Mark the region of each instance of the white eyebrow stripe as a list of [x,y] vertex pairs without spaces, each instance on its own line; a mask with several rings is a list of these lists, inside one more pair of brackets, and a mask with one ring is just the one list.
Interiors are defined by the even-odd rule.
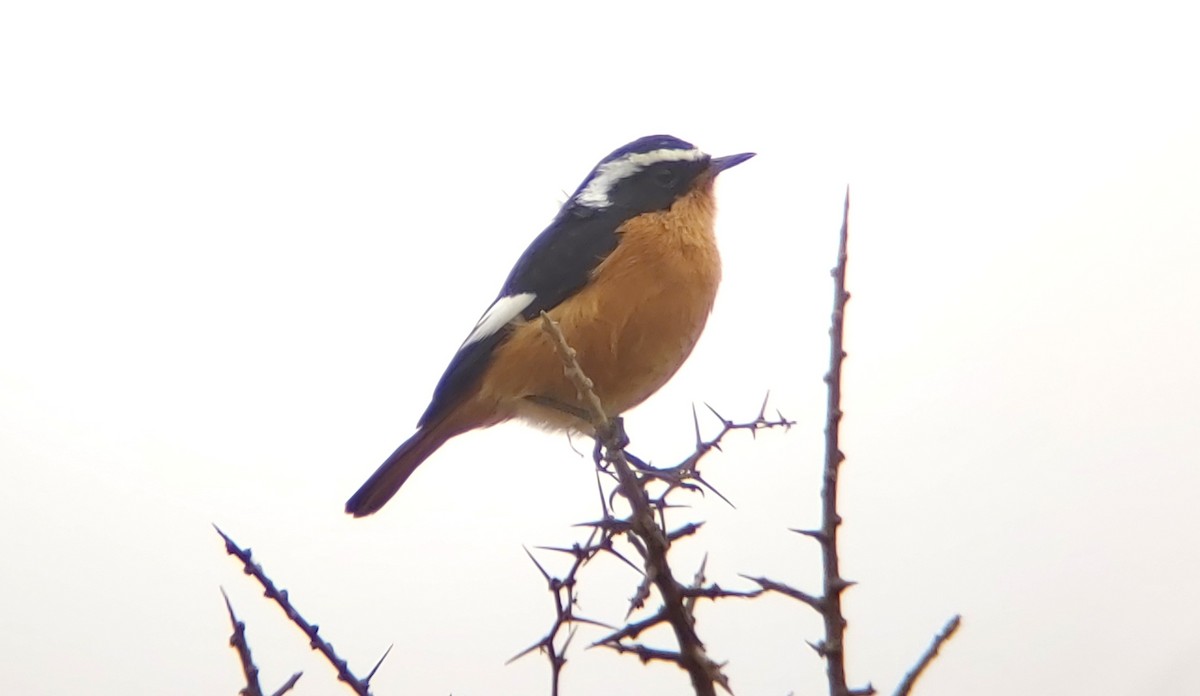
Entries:
[[701,151],[695,148],[686,150],[680,149],[661,149],[643,153],[630,153],[618,159],[599,165],[595,173],[575,199],[578,204],[593,208],[605,208],[611,205],[608,195],[615,184],[651,165],[669,161],[697,161],[708,156]]
[[470,334],[460,348],[461,349],[486,338],[494,334],[518,316],[536,299],[536,293],[523,293],[516,295],[505,296],[498,299],[485,311]]

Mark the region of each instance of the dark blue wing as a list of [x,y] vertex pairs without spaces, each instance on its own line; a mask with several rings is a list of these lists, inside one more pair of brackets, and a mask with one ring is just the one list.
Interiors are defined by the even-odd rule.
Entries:
[[[520,312],[523,317],[529,320],[554,307],[575,293],[587,283],[593,271],[617,246],[619,239],[617,231],[626,216],[614,211],[598,211],[567,204],[552,224],[536,238],[517,261],[497,298],[534,294],[532,302]],[[511,331],[511,326],[507,325],[475,341],[464,344],[451,361],[435,389],[432,401],[418,423],[422,426],[441,417],[472,389],[489,364],[495,348],[505,340]]]

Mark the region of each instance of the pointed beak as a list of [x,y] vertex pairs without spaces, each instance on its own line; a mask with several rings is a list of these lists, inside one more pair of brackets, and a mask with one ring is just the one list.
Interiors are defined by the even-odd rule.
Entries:
[[751,152],[715,158],[710,161],[709,170],[714,176],[723,171],[738,165],[754,157],[756,153]]

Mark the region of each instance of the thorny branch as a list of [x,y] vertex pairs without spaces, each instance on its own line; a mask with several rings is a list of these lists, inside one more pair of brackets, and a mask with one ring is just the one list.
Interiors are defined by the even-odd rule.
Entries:
[[[253,661],[248,643],[245,636],[245,624],[236,617],[230,600],[222,587],[221,590],[234,631],[231,636],[230,643],[238,653],[247,685],[239,693],[243,696],[263,696],[259,676],[259,670]],[[272,692],[272,696],[282,696],[291,690],[302,676],[302,672],[296,672],[276,690]]]
[[353,691],[361,696],[370,696],[369,681],[379,667],[378,663],[366,679],[360,679],[349,670],[347,662],[336,654],[332,645],[319,636],[319,626],[309,623],[295,608],[290,602],[287,591],[279,589],[258,564],[253,561],[251,551],[240,547],[227,535],[214,525],[214,528],[224,541],[227,553],[236,557],[243,563],[244,572],[254,577],[264,589],[265,596],[275,601],[281,608],[287,617],[308,636],[312,649],[319,651],[337,671],[339,680],[345,682]]
[[230,639],[230,645],[237,651],[246,682],[246,687],[240,691],[241,696],[263,696],[259,679],[259,670],[253,661],[248,643],[245,636],[245,624],[237,619],[231,603],[223,588],[221,590],[233,629],[233,633]]
[[[810,646],[826,661],[828,687],[830,696],[868,696],[876,691],[870,684],[860,688],[850,688],[847,683],[845,664],[845,633],[847,622],[842,610],[842,592],[854,584],[841,576],[839,564],[838,531],[842,521],[837,509],[838,480],[840,467],[845,458],[839,444],[839,428],[843,413],[841,409],[841,379],[843,362],[847,355],[843,346],[845,310],[851,295],[846,289],[849,195],[847,189],[840,232],[836,265],[831,274],[834,279],[833,311],[831,316],[829,369],[824,378],[827,385],[827,402],[825,432],[825,452],[821,498],[821,524],[818,529],[792,530],[817,541],[821,549],[823,585],[821,596],[814,596],[768,578],[743,576],[759,585],[762,591],[781,593],[811,607],[821,615],[825,634],[823,640]],[[956,616],[949,622],[917,664],[907,675],[896,692],[896,696],[907,696],[916,680],[936,655],[941,646],[957,629],[960,618]]]
[[559,632],[573,623],[587,623],[612,628],[598,622],[576,615],[574,610],[577,602],[575,591],[577,574],[588,561],[603,550],[616,553],[611,547],[613,534],[611,530],[594,527],[587,541],[582,545],[577,544],[569,549],[559,548],[543,548],[573,555],[573,563],[564,577],[560,578],[551,575],[527,548],[526,553],[547,582],[555,602],[555,619],[546,635],[537,642],[508,660],[510,663],[536,650],[546,653],[551,664],[551,696],[559,696],[561,673],[566,661],[565,654],[574,636],[574,627],[571,628],[561,646],[555,645]]
[[665,490],[651,501],[659,511],[667,507],[665,497],[677,488],[693,490],[698,489],[694,482],[715,494],[732,507],[732,502],[701,477],[697,467],[701,459],[712,450],[721,451],[721,444],[727,435],[736,431],[748,431],[754,438],[759,430],[777,428],[789,429],[795,423],[776,411],[777,419],[767,418],[766,411],[770,395],[768,391],[755,419],[744,423],[737,423],[724,417],[709,404],[704,405],[722,423],[722,430],[706,441],[701,435],[698,414],[693,406],[693,419],[695,434],[694,451],[676,465],[663,468],[655,468],[644,465],[634,458],[631,463],[635,465],[641,475],[667,483]]
[[[719,448],[720,441],[730,432],[792,425],[780,415],[778,422],[766,419],[764,406],[758,417],[750,423],[736,424],[720,416],[724,428],[717,436],[707,441],[700,436],[698,422],[696,450],[677,465],[663,469],[654,469],[625,454],[624,448],[628,443],[620,418],[606,413],[592,383],[580,367],[574,352],[550,317],[543,313],[543,328],[553,341],[568,378],[572,380],[585,404],[597,441],[596,462],[599,467],[602,460],[617,477],[619,494],[628,501],[632,511],[626,520],[613,519],[606,506],[601,528],[613,534],[623,533],[643,558],[644,581],[631,602],[631,610],[641,606],[654,586],[662,601],[662,607],[649,619],[630,624],[593,644],[636,654],[644,660],[665,660],[673,662],[689,673],[695,693],[701,696],[715,696],[717,684],[728,691],[728,682],[718,663],[710,659],[695,629],[692,608],[696,598],[705,595],[696,588],[685,586],[676,579],[666,557],[672,540],[694,533],[699,525],[689,525],[667,532],[663,512],[668,506],[665,496],[675,488],[695,488],[694,481],[719,494],[699,476],[696,466],[705,453]],[[668,623],[676,637],[678,652],[620,643],[659,623]],[[666,491],[654,498],[648,497],[645,486],[652,481],[666,482]],[[736,595],[716,589],[708,590],[712,597]],[[552,668],[556,675],[561,666],[551,652]],[[558,629],[560,622],[556,622],[549,637]],[[702,582],[702,572],[696,583]]]
[[915,665],[905,676],[894,692],[894,696],[909,696],[916,682],[939,652],[943,644],[952,637],[961,624],[961,615],[954,615],[937,635]]
[[850,696],[854,693],[874,693],[873,687],[852,691],[847,686],[844,655],[844,636],[847,623],[842,611],[841,594],[851,584],[840,575],[837,536],[842,521],[837,509],[838,479],[840,466],[845,457],[839,446],[839,432],[841,417],[841,384],[842,364],[847,354],[843,347],[845,308],[850,296],[846,289],[849,194],[847,190],[837,256],[837,263],[832,272],[835,287],[830,334],[830,366],[825,378],[828,388],[825,435],[825,458],[822,493],[822,522],[819,534],[810,535],[820,543],[823,572],[823,594],[819,611],[824,621],[825,635],[819,651],[826,659],[828,683],[831,696]]

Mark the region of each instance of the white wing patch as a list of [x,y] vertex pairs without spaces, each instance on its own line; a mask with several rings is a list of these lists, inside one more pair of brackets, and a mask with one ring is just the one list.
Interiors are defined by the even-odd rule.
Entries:
[[498,299],[485,311],[460,349],[491,336],[520,315],[522,311],[530,305],[536,297],[536,293],[523,293],[517,295],[505,296]]
[[651,165],[667,161],[696,161],[708,156],[701,151],[695,148],[686,150],[680,149],[661,149],[643,153],[630,153],[618,159],[599,165],[594,176],[589,181],[585,188],[574,199],[578,204],[593,208],[605,208],[611,205],[608,195],[615,184]]

